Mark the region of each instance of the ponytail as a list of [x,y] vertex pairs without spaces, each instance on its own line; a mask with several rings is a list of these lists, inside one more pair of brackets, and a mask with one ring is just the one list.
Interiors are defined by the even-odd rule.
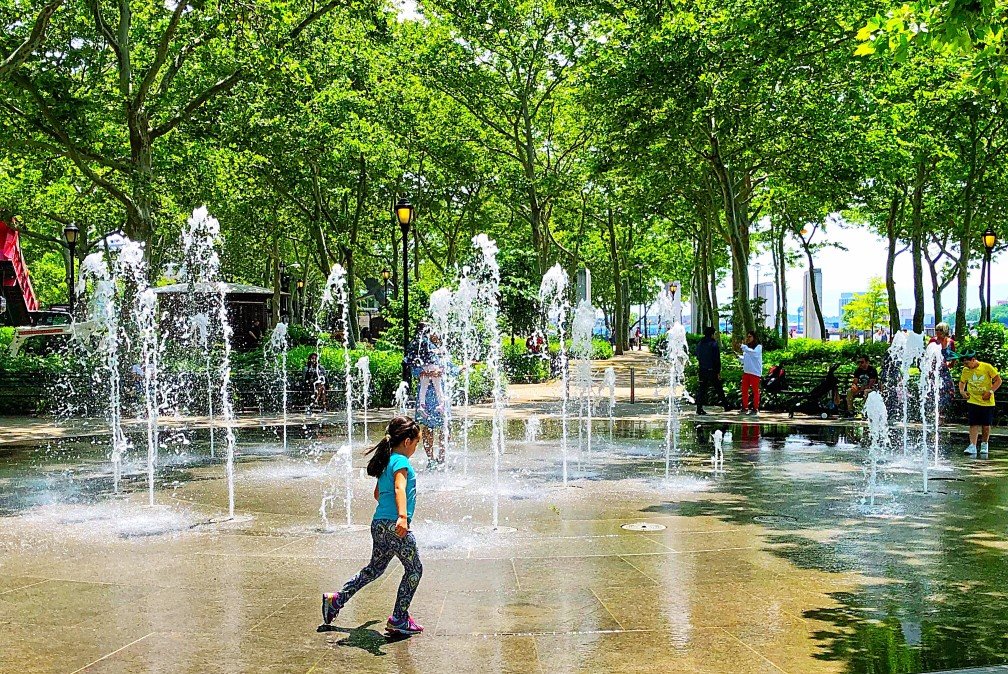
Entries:
[[419,426],[414,420],[404,416],[397,416],[389,422],[385,436],[372,449],[364,454],[371,455],[367,465],[366,471],[369,476],[376,478],[383,474],[390,461],[392,450],[406,440],[411,440],[417,438],[421,432]]

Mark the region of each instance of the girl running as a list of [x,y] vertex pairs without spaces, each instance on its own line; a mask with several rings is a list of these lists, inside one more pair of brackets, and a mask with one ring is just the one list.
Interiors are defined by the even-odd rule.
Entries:
[[387,623],[387,631],[408,635],[421,633],[424,629],[409,616],[408,609],[422,576],[422,568],[414,536],[408,529],[414,513],[416,494],[415,473],[409,461],[420,441],[420,427],[414,420],[404,416],[397,416],[390,421],[385,436],[368,454],[373,454],[367,465],[367,474],[377,479],[374,495],[377,505],[371,526],[373,550],[370,562],[337,593],[324,593],[322,597],[322,615],[324,625],[330,625],[342,608],[356,592],[382,575],[393,557],[398,557],[404,568],[404,574],[400,583],[394,609]]

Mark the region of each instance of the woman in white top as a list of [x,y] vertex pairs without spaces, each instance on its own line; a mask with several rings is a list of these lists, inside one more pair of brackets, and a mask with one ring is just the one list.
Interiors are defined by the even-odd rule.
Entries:
[[[750,331],[747,335],[745,343],[741,346],[742,354],[743,373],[741,382],[742,414],[758,414],[760,399],[760,385],[763,368],[763,351],[754,332]],[[752,404],[750,408],[750,391],[752,399]]]

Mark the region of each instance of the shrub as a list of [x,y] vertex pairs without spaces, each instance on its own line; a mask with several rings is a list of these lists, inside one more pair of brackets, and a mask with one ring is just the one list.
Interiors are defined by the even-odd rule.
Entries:
[[317,335],[304,325],[289,325],[287,335],[289,345],[292,347],[308,345],[315,345],[317,342]]
[[503,345],[502,358],[504,369],[510,380],[519,383],[540,383],[548,380],[550,376],[550,364],[549,360],[538,355],[529,353],[526,348],[524,342],[517,342],[513,344],[507,342]]
[[975,351],[980,360],[991,364],[1001,372],[1008,367],[1008,350],[1006,346],[1008,342],[1008,332],[1004,326],[999,323],[982,323],[977,326],[975,335],[966,336],[957,347],[959,352]]

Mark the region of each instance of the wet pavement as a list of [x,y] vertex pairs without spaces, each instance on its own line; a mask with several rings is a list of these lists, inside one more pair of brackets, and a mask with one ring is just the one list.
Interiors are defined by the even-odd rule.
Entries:
[[[326,468],[333,449],[342,442],[341,428],[308,423],[291,429],[291,446],[283,452],[274,429],[239,428],[235,521],[226,521],[227,495],[220,455],[210,458],[205,430],[166,434],[153,508],[146,505],[145,448],[127,462],[120,494],[113,494],[104,436],[5,445],[0,455],[0,670],[23,672],[329,672],[929,672],[1008,664],[1008,463],[994,445],[990,461],[969,460],[946,450],[944,470],[932,473],[927,494],[915,464],[898,450],[884,468],[874,507],[866,500],[866,454],[857,428],[714,422],[697,428],[687,423],[667,481],[661,425],[638,420],[596,423],[591,453],[572,425],[568,487],[562,487],[558,424],[545,419],[540,442],[526,443],[522,423],[512,422],[500,480],[500,524],[515,531],[481,531],[490,521],[494,496],[486,425],[475,426],[467,456],[456,444],[448,472],[428,473],[415,455],[419,493],[415,529],[425,573],[411,611],[427,631],[411,639],[389,640],[382,634],[402,568],[394,561],[383,579],[357,594],[328,631],[319,631],[319,593],[335,590],[368,560],[371,540],[362,526],[345,529],[343,466]],[[350,520],[366,526],[373,509],[372,481],[357,474],[364,461],[356,453]],[[712,466],[709,434],[718,428],[734,431],[723,466]],[[318,511],[324,489],[337,494],[326,528]],[[651,525],[646,532],[622,528],[641,521]]]

